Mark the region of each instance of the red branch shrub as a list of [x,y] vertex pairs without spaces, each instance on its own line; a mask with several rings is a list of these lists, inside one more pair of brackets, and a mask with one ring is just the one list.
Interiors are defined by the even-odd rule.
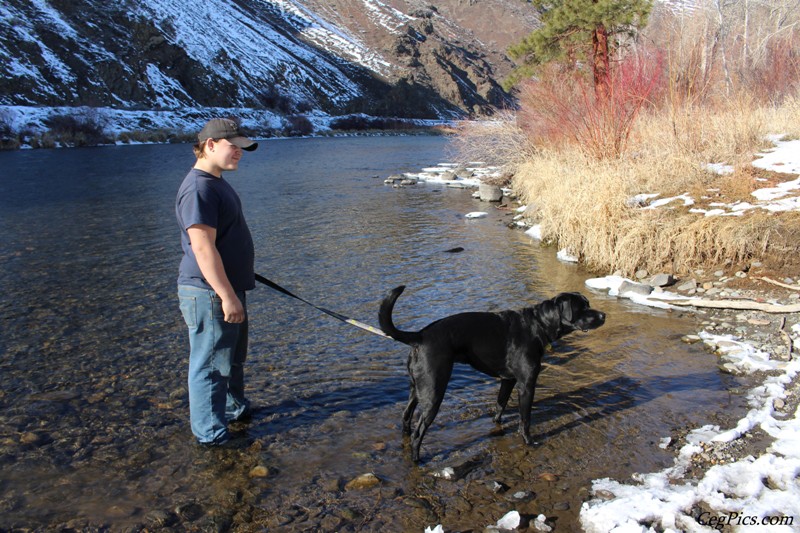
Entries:
[[664,85],[664,62],[662,54],[639,53],[630,55],[613,66],[608,94],[595,91],[591,81],[583,72],[574,69],[566,70],[557,65],[551,65],[545,69],[539,79],[529,81],[522,85],[520,99],[519,125],[528,134],[535,145],[547,145],[556,146],[566,143],[576,143],[593,156],[599,158],[618,157],[624,152],[634,121],[644,106],[651,105]]

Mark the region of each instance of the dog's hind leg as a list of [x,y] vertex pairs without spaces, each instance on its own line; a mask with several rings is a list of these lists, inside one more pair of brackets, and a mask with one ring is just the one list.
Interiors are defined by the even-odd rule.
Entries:
[[[413,370],[415,390],[420,406],[421,413],[411,438],[411,446],[412,458],[413,462],[419,462],[421,444],[425,434],[435,419],[444,397],[453,367],[453,361],[450,357],[448,363],[440,363],[434,367],[427,367],[423,364]],[[427,362],[426,358],[422,357],[422,362]],[[421,368],[424,372],[418,372]]]
[[421,415],[411,439],[411,454],[413,462],[419,462],[421,444],[425,434],[434,420],[438,412],[442,400],[440,399],[434,403],[423,402],[423,407]]
[[411,434],[412,419],[415,410],[418,404],[417,385],[415,378],[414,367],[418,365],[418,346],[412,346],[411,350],[409,354],[406,366],[410,381],[409,399],[403,414],[403,434]]
[[418,404],[418,400],[415,385],[413,379],[411,384],[408,403],[403,414],[403,434],[411,434],[412,417]]
[[512,392],[516,383],[516,379],[502,379],[500,389],[497,400],[496,409],[496,413],[493,419],[493,423],[500,424],[502,415],[506,407]]

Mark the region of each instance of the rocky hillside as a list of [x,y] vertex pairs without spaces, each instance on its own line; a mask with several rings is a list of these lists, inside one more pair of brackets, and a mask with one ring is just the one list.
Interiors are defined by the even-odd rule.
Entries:
[[169,110],[214,107],[270,110],[281,115],[314,112],[336,115],[351,113],[419,118],[449,118],[459,116],[488,116],[511,101],[498,84],[513,66],[505,54],[506,47],[532,30],[537,24],[533,8],[518,0],[447,0],[434,3],[417,0],[207,0],[198,3],[182,0],[4,0],[0,5],[0,106],[28,108],[62,106],[84,106],[124,110]]

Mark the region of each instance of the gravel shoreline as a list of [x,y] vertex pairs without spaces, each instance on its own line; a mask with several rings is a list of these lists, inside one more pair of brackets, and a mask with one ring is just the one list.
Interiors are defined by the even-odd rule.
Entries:
[[[756,385],[747,393],[751,410],[740,420],[734,415],[712,427],[679,429],[662,441],[662,447],[675,451],[675,466],[662,472],[635,476],[636,484],[628,486],[629,481],[599,480],[592,491],[594,498],[583,505],[581,521],[587,532],[611,530],[613,523],[661,528],[685,530],[708,525],[708,520],[715,521],[716,529],[739,529],[733,519],[740,518],[769,520],[775,518],[788,521],[790,530],[798,514],[796,506],[785,503],[796,500],[797,479],[792,476],[779,482],[773,480],[774,468],[755,476],[749,468],[763,458],[767,463],[782,453],[770,448],[778,440],[769,434],[776,424],[794,421],[800,400],[800,381],[794,372],[800,344],[800,317],[796,309],[800,294],[796,281],[758,262],[733,272],[716,271],[709,275],[699,270],[692,279],[673,282],[666,290],[696,299],[713,307],[691,307],[699,333],[687,333],[682,340],[688,343],[702,342],[719,357],[719,371],[745,377]],[[623,505],[635,508],[634,500],[649,501],[650,511],[636,509],[623,511],[620,516],[601,508],[617,499]],[[748,476],[718,485],[720,477],[730,476],[732,471]],[[665,480],[676,489],[652,488]],[[754,303],[771,310],[748,310]],[[738,485],[749,482],[757,484],[744,489]],[[760,352],[751,359],[740,354]],[[672,514],[654,519],[652,514]],[[777,382],[781,391],[775,395]],[[730,391],[740,395],[743,390]]]

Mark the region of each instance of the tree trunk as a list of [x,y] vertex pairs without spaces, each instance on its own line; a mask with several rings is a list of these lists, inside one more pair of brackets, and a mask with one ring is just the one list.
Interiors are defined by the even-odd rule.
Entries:
[[593,36],[593,70],[595,93],[600,101],[606,101],[610,94],[610,67],[608,37],[608,32],[604,25],[600,24],[595,29]]

